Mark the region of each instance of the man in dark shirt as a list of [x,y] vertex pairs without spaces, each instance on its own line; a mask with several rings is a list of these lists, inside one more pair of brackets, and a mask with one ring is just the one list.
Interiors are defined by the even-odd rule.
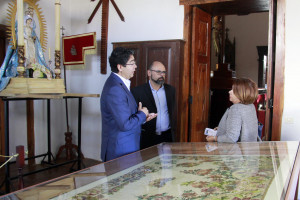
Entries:
[[170,142],[174,141],[174,135],[172,131],[174,131],[174,121],[175,95],[175,88],[172,86],[165,83],[166,69],[162,63],[158,61],[154,61],[149,67],[147,71],[147,74],[149,78],[148,82],[132,89],[132,93],[136,101],[137,102],[141,102],[143,106],[147,107],[150,113],[157,113],[157,117],[151,121],[147,122],[142,125],[142,130],[140,144],[140,148],[142,149],[164,142]]

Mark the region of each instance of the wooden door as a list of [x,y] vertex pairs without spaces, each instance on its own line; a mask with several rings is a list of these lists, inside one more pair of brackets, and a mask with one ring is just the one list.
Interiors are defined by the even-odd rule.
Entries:
[[202,142],[206,141],[204,133],[205,128],[208,127],[209,100],[210,76],[210,55],[211,33],[211,15],[203,11],[198,8],[194,7],[193,10],[192,42],[191,61],[192,59],[191,74],[191,81],[190,94],[191,98],[190,115],[190,133],[189,141],[194,142]]

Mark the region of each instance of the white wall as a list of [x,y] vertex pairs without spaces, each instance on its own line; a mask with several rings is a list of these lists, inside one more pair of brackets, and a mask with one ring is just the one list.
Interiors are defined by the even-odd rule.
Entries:
[[286,5],[286,19],[285,23],[286,27],[286,37],[285,70],[284,100],[284,106],[282,124],[281,136],[281,140],[293,140],[300,141],[300,132],[299,134],[300,126],[300,91],[299,93],[300,80],[299,76],[300,72],[299,51],[300,42],[299,35],[300,31],[299,22],[299,16],[300,0],[287,0]]
[[[108,50],[108,56],[112,50],[112,42],[131,41],[150,40],[183,39],[183,21],[184,13],[183,6],[179,6],[179,2],[172,0],[114,0],[125,18],[125,22],[122,22],[111,3],[109,13]],[[96,32],[97,36],[97,42],[100,43],[101,31],[101,6],[90,25],[87,21],[98,2],[94,2],[78,0],[61,0],[61,25],[65,27],[65,36],[90,32]],[[96,159],[100,159],[101,127],[100,98],[83,98],[82,127],[82,150],[85,157]],[[90,55],[86,56],[86,68],[83,70],[67,70],[67,89],[69,93],[96,93],[101,94],[104,83],[110,73],[109,63],[107,69],[108,73],[105,75],[100,74],[100,58],[99,50],[97,55]],[[10,152],[15,152],[15,145],[26,145],[26,121],[24,120],[26,112],[23,102],[11,103],[10,109],[11,113],[10,119],[11,123],[10,130]],[[60,100],[53,100],[51,106],[52,151],[55,157],[59,147],[64,144],[64,132],[66,132],[64,101]],[[46,130],[47,126],[46,122],[46,102],[35,102],[35,124],[36,154],[38,154],[46,152]],[[41,0],[39,4],[45,16],[48,30],[48,45],[53,51],[55,42],[54,29],[54,0]],[[73,134],[73,143],[77,144],[77,101],[71,99],[69,102],[70,123]],[[1,0],[0,5],[0,23],[4,25],[4,21],[6,14],[6,10],[9,0]],[[48,51],[44,54],[48,58]],[[18,127],[15,125],[17,120]]]

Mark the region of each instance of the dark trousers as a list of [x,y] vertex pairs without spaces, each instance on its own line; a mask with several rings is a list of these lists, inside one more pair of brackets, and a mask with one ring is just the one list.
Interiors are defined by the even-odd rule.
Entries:
[[161,135],[158,135],[154,133],[149,133],[142,131],[140,141],[140,149],[144,149],[152,146],[155,145],[159,144],[163,142],[172,142],[172,132],[170,128],[169,130],[162,132]]

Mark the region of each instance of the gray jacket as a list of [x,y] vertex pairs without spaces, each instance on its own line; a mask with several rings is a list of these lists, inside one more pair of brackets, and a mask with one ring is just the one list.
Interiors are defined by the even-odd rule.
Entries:
[[239,141],[242,142],[253,142],[257,141],[258,131],[258,122],[255,107],[252,103],[247,105],[243,104],[233,104],[224,114],[222,118],[219,123],[217,134],[218,138],[217,139],[218,142],[225,142],[234,143]]

